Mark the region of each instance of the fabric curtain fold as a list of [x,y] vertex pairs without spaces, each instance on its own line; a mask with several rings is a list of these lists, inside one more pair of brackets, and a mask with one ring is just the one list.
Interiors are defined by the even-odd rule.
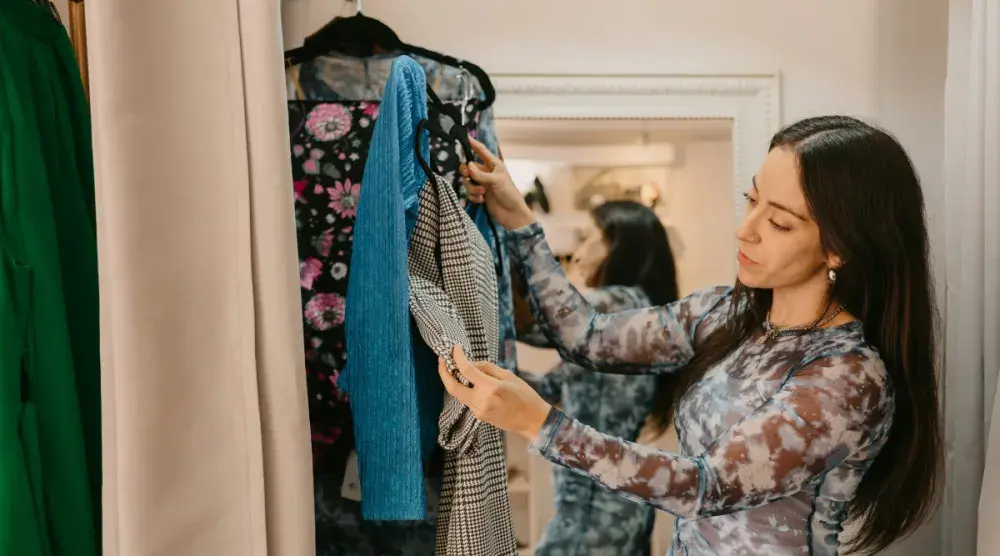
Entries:
[[101,299],[105,556],[227,556],[306,555],[314,553],[311,460],[301,344],[297,266],[284,103],[279,7],[277,2],[206,3],[198,1],[107,0],[87,5],[87,29],[97,193]]
[[[991,556],[1000,555],[1000,531],[996,525],[1000,520],[1000,389],[997,389],[993,404],[989,434],[987,440],[986,463],[979,503],[979,526],[978,551],[979,556]],[[995,372],[1000,376],[1000,367]]]
[[1000,360],[1000,177],[1000,89],[1000,4],[991,0],[951,0],[949,16],[949,46],[945,96],[945,251],[946,274],[945,309],[945,378],[946,436],[949,448],[945,503],[943,554],[975,554],[978,546],[980,556],[1000,554],[1000,467],[1000,447],[994,439],[987,448],[987,440],[998,438],[995,401]]

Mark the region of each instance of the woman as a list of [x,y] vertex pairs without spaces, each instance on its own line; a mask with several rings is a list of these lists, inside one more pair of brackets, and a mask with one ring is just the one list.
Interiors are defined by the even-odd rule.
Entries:
[[[641,204],[629,201],[610,201],[592,210],[593,226],[572,257],[572,272],[588,290],[583,295],[597,312],[609,313],[671,303],[678,298],[673,257],[665,229],[654,212]],[[618,556],[649,555],[653,510],[609,492],[593,481],[559,467],[554,472],[556,512],[534,553],[539,556],[563,556],[611,554]],[[560,403],[564,413],[602,432],[635,441],[652,408],[656,377],[597,374],[569,362],[564,362],[542,375],[522,373],[522,377],[550,404]],[[540,347],[553,347],[536,328],[519,339]]]
[[[836,554],[849,549],[875,553],[915,530],[935,509],[941,479],[942,451],[935,371],[935,329],[922,192],[910,160],[891,135],[852,118],[834,116],[806,119],[778,132],[748,192],[746,216],[737,233],[739,266],[736,286],[706,289],[666,306],[610,315],[598,315],[564,277],[501,162],[476,145],[484,165],[470,164],[466,171],[482,186],[467,185],[473,200],[484,201],[494,218],[510,230],[510,243],[547,334],[572,361],[594,371],[661,375],[653,410],[660,425],[674,421],[682,454],[657,451],[597,432],[552,408],[521,380],[490,364],[470,364],[459,349],[454,355],[460,371],[474,387],[463,386],[441,364],[440,373],[448,391],[471,408],[480,419],[533,440],[532,449],[550,461],[579,472],[626,497],[648,503],[679,517],[671,547],[674,554]],[[843,547],[838,535],[845,521],[855,521],[857,532]]]

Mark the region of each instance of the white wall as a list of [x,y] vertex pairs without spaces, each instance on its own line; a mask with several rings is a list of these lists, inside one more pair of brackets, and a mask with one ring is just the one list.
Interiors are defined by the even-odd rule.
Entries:
[[732,218],[732,143],[726,140],[687,143],[677,146],[681,156],[681,163],[668,168],[666,206],[663,213],[670,228],[670,238],[677,263],[680,295],[687,295],[697,289],[715,285],[732,284],[735,279],[735,225]]
[[[456,0],[366,0],[364,12],[387,23],[406,41],[468,59],[492,73],[607,73],[630,74],[669,73],[782,73],[786,116],[793,119],[817,113],[838,112],[870,117],[875,111],[874,81],[875,14],[877,2],[870,0],[840,0],[833,2],[790,0],[703,0],[696,2],[677,0],[594,0],[511,0],[487,6]],[[285,45],[293,46],[336,13],[350,13],[354,8],[329,0],[284,0]]]
[[[840,0],[833,2],[790,0],[703,0],[696,2],[677,0],[620,0],[616,2],[569,0],[510,0],[487,8],[458,0],[366,0],[365,12],[388,23],[406,41],[471,60],[493,73],[678,74],[781,72],[784,122],[824,113],[841,113],[871,119],[893,131],[909,151],[922,178],[931,221],[931,236],[936,255],[935,275],[940,300],[945,294],[943,257],[937,248],[943,245],[943,229],[937,211],[945,201],[942,184],[943,136],[943,103],[948,17],[948,0]],[[351,13],[353,6],[341,6],[330,0],[283,0],[285,43],[289,48],[337,13]],[[940,522],[935,522],[889,553],[911,556],[948,554],[942,548]]]

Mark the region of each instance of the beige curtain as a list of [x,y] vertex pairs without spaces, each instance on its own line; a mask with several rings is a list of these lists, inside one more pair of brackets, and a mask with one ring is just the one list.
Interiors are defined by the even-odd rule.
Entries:
[[995,556],[1000,555],[1000,389],[997,389],[994,399],[989,437],[987,441],[986,463],[979,505],[978,556]]
[[103,0],[87,4],[91,101],[93,113],[101,273],[104,428],[104,531],[106,556],[302,556],[315,555],[308,420],[306,402],[285,106],[278,0],[231,0],[223,3],[200,0]]
[[944,515],[944,554],[1000,556],[1000,446],[996,446],[1000,424],[995,401],[1000,381],[1000,194],[1000,64],[1000,3],[995,0],[950,0],[949,5],[949,46],[945,95],[944,216],[947,295],[945,307],[946,352],[945,381],[946,430],[949,452]]

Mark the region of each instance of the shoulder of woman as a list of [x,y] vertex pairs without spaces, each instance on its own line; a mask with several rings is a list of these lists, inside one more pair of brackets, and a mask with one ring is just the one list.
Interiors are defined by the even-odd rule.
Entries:
[[806,357],[798,366],[798,370],[792,373],[800,378],[805,378],[811,382],[821,377],[825,382],[840,384],[856,393],[880,394],[881,397],[891,397],[891,378],[884,362],[877,351],[867,346],[854,346],[841,349],[828,349]]

